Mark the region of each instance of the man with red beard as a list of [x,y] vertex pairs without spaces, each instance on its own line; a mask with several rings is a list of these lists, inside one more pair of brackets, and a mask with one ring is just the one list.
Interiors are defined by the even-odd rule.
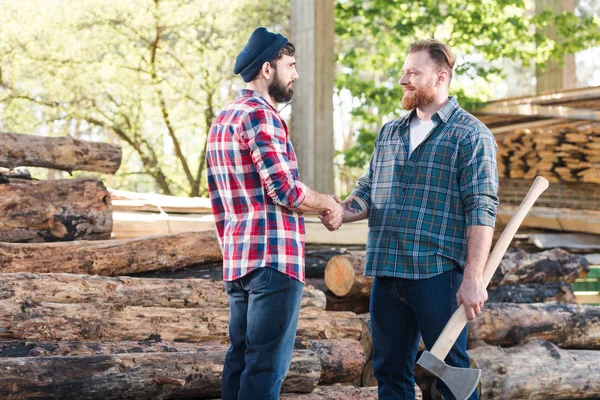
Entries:
[[230,307],[229,334],[231,344],[225,359],[222,382],[222,400],[251,399],[278,400],[281,385],[290,366],[304,281],[304,211],[318,212],[324,225],[331,231],[341,226],[343,210],[334,197],[316,192],[300,181],[295,153],[289,138],[287,125],[274,106],[289,102],[293,95],[292,87],[298,76],[295,67],[295,48],[285,37],[261,27],[255,30],[235,61],[234,73],[241,75],[247,84],[240,97],[224,109],[214,121],[209,132],[206,160],[209,192],[219,240],[223,254],[224,279]]
[[[492,133],[479,121],[460,107],[455,98],[448,95],[455,60],[448,46],[433,39],[413,43],[409,48],[400,79],[404,92],[402,107],[410,112],[405,116],[384,125],[378,136],[367,173],[359,180],[352,194],[344,202],[344,223],[368,217],[369,223],[365,275],[374,276],[370,306],[373,342],[373,370],[378,382],[379,400],[414,399],[414,367],[420,336],[429,350],[455,310],[463,303],[468,319],[472,321],[488,298],[482,275],[490,250],[498,203],[497,147]],[[466,350],[466,327],[445,360],[448,365],[467,368],[471,365]],[[436,386],[446,400],[455,398],[439,379]],[[475,392],[470,399],[479,398]]]

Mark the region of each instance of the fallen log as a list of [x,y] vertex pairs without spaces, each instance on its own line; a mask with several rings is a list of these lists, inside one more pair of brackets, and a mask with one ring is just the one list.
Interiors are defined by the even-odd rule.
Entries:
[[494,287],[488,289],[488,302],[530,303],[540,303],[552,301],[575,304],[577,301],[572,286],[564,282],[552,282],[548,283],[534,283],[514,285],[509,285]]
[[[229,346],[227,342],[188,343],[163,341],[160,337],[154,336],[147,340],[139,341],[121,341],[117,342],[95,341],[43,341],[39,342],[25,341],[8,341],[0,342],[0,358],[13,357],[84,356],[122,354],[159,353],[196,353],[210,351],[219,351],[226,352]],[[301,339],[295,342],[295,350],[309,350],[317,356],[321,365],[319,384],[343,383],[352,382],[360,378],[364,364],[364,354],[360,343],[353,339],[321,340],[309,340]]]
[[[229,310],[223,307],[215,308],[178,308],[126,306],[113,304],[66,304],[28,301],[0,300],[0,337],[8,339],[45,340],[143,340],[152,335],[158,335],[167,341],[190,342],[198,342],[218,340],[228,337]],[[328,312],[314,308],[305,308],[300,311],[297,337],[309,339],[331,339],[352,338],[360,341],[364,326],[354,313]]]
[[[228,307],[228,297],[225,291],[223,282],[217,282],[201,279],[164,279],[90,276],[86,275],[58,274],[4,273],[0,282],[0,300],[19,299],[37,302],[66,303],[87,303],[99,305],[109,303],[126,306],[181,308],[217,307]],[[301,306],[325,309],[325,297],[324,292],[305,286]]]
[[107,143],[83,141],[68,136],[60,137],[49,137],[12,133],[0,132],[0,166],[10,168],[21,166],[27,166],[49,168],[67,171],[82,170],[114,174],[119,168],[122,158],[122,151],[121,146]]
[[369,297],[373,281],[372,277],[363,276],[365,259],[365,252],[353,252],[346,255],[338,255],[331,258],[328,262],[325,271],[325,282],[329,290],[338,297]]
[[206,263],[222,261],[222,254],[214,231],[203,231],[121,240],[89,241],[80,241],[42,244],[38,243],[23,244],[19,243],[0,243],[0,268],[2,272],[63,272],[68,273],[112,276],[164,269],[177,269],[199,263]]
[[81,178],[68,180],[41,181],[17,179],[9,179],[8,183],[0,184],[0,242],[44,242],[109,239],[112,228],[112,214],[110,196],[102,182],[96,178]]
[[282,394],[280,397],[281,400],[377,400],[377,388],[369,387],[359,387],[335,385],[336,386],[317,386],[311,393],[305,394]]
[[589,263],[584,256],[571,254],[559,248],[537,253],[527,253],[518,249],[513,249],[505,254],[489,285],[491,287],[503,285],[512,285],[520,283],[536,283],[563,282],[571,284],[582,274],[589,272]]
[[587,350],[567,350],[561,349],[551,343],[541,340],[532,340],[523,345],[509,348],[504,348],[492,346],[481,346],[468,352],[474,366],[482,370],[480,388],[481,398],[492,400],[515,399],[543,400],[550,399],[598,399],[600,391],[600,378],[598,374],[598,368],[600,356],[599,351]]
[[595,349],[600,350],[600,307],[594,306],[556,303],[518,304],[510,303],[487,303],[475,320],[469,322],[468,336],[470,341],[482,340],[489,344],[508,346],[516,345],[532,338],[544,339],[564,348]]
[[[4,358],[0,359],[0,397],[9,399],[56,398],[115,399],[212,398],[219,396],[221,391],[221,374],[226,351],[209,349],[205,351],[170,353],[148,353],[78,356],[28,357]],[[282,388],[282,392],[310,392],[316,387],[321,375],[321,363],[315,354],[306,350],[295,350],[293,356],[291,366]]]
[[305,252],[305,274],[306,278],[324,278],[325,271],[328,261],[333,257],[337,255],[346,254],[347,252],[337,247],[333,247],[315,246],[307,245]]

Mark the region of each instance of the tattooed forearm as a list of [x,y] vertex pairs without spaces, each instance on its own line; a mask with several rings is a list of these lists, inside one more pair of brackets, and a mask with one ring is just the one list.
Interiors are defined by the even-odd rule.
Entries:
[[359,220],[367,217],[368,213],[368,208],[365,202],[361,199],[355,196],[349,196],[343,203],[344,214],[343,219],[344,222],[351,222]]

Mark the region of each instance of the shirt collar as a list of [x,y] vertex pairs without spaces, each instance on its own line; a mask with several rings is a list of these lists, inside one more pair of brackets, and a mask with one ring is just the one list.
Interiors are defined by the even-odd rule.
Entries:
[[250,89],[242,89],[241,92],[241,96],[244,97],[250,97],[256,99],[257,101],[266,105],[276,112],[278,111],[258,92]]
[[[444,106],[433,115],[432,120],[437,123],[440,120],[446,123],[456,108],[458,108],[458,102],[454,96],[449,96],[448,101]],[[412,109],[408,114],[404,116],[401,122],[401,125],[404,126],[408,125],[411,119],[416,113],[416,109]]]

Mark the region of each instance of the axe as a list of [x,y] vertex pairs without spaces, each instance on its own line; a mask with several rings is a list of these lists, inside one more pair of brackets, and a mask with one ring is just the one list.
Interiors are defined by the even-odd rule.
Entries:
[[[431,373],[443,381],[458,400],[466,400],[477,387],[481,374],[481,370],[475,369],[453,367],[445,364],[444,360],[468,321],[464,307],[462,304],[454,313],[433,346],[430,351],[425,350],[422,354],[417,363]],[[549,183],[545,178],[538,176],[502,233],[488,259],[483,272],[484,283],[486,288],[520,225],[538,197],[548,188]]]

